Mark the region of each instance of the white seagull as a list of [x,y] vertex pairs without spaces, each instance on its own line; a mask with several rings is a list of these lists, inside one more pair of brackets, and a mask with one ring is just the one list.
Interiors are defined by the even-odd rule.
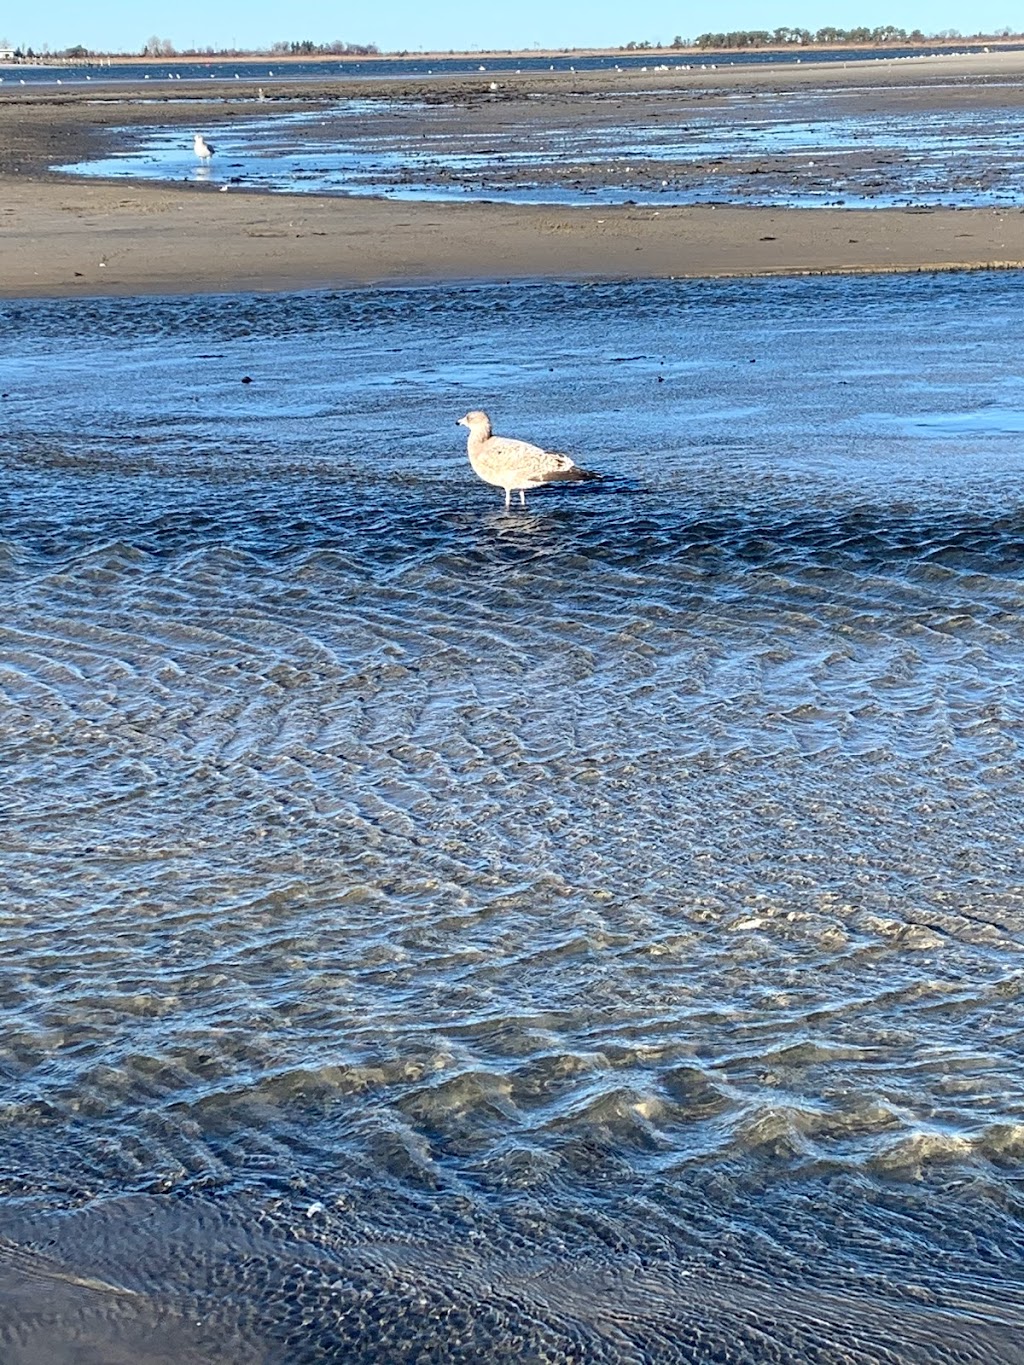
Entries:
[[208,162],[214,154],[215,150],[214,146],[206,142],[202,134],[196,133],[194,136],[194,147],[195,155],[200,159]]
[[579,467],[568,455],[548,451],[522,440],[493,436],[491,422],[486,412],[474,410],[457,420],[457,424],[469,428],[468,457],[474,471],[484,482],[505,489],[505,507],[510,507],[512,490],[519,490],[521,505],[525,506],[525,491],[551,482],[588,480],[599,477]]

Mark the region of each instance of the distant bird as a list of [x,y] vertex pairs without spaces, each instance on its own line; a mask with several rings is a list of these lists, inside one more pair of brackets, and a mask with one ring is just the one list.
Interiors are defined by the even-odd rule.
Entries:
[[214,146],[206,142],[201,133],[194,134],[194,151],[196,156],[202,160],[208,162],[213,156],[216,150]]
[[474,410],[457,420],[457,424],[469,428],[468,457],[474,471],[484,482],[505,489],[505,507],[510,507],[512,490],[519,490],[521,505],[525,506],[525,491],[551,482],[588,480],[599,476],[580,468],[568,455],[547,451],[526,441],[493,436],[491,422],[486,412]]

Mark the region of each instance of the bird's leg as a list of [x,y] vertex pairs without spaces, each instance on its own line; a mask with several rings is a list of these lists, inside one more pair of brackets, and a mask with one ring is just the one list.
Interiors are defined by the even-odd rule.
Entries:
[[526,503],[525,496],[525,492],[522,488],[519,491],[521,506],[525,507]]
[[507,511],[510,508],[511,500],[511,489],[506,488],[505,493],[505,505]]

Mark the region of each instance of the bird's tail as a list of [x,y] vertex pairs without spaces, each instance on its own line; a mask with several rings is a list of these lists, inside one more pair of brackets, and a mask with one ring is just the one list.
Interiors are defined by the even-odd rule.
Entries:
[[564,462],[563,466],[547,475],[546,481],[587,481],[598,480],[603,476],[578,466],[568,455],[559,455]]

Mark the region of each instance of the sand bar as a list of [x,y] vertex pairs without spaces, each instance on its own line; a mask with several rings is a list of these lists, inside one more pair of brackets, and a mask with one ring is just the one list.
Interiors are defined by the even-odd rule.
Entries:
[[[351,96],[413,102],[453,102],[477,122],[529,117],[538,128],[609,115],[648,118],[660,100],[758,99],[762,110],[777,96],[808,89],[836,93],[847,107],[928,109],[955,117],[962,108],[1019,108],[1024,100],[1024,53],[995,53],[899,61],[707,71],[502,77],[495,92],[485,76],[390,82],[345,81],[275,88],[273,99],[259,105],[245,83],[176,84],[173,93],[148,87],[86,92],[25,87],[0,91],[0,296],[11,297],[272,290],[450,279],[677,277],[1024,267],[1024,212],[1014,209],[791,209],[744,207],[540,206],[481,203],[438,203],[217,191],[213,186],[87,181],[50,172],[50,166],[103,153],[115,128],[172,124],[213,128],[225,120],[302,108]],[[415,117],[403,113],[415,137]]]

